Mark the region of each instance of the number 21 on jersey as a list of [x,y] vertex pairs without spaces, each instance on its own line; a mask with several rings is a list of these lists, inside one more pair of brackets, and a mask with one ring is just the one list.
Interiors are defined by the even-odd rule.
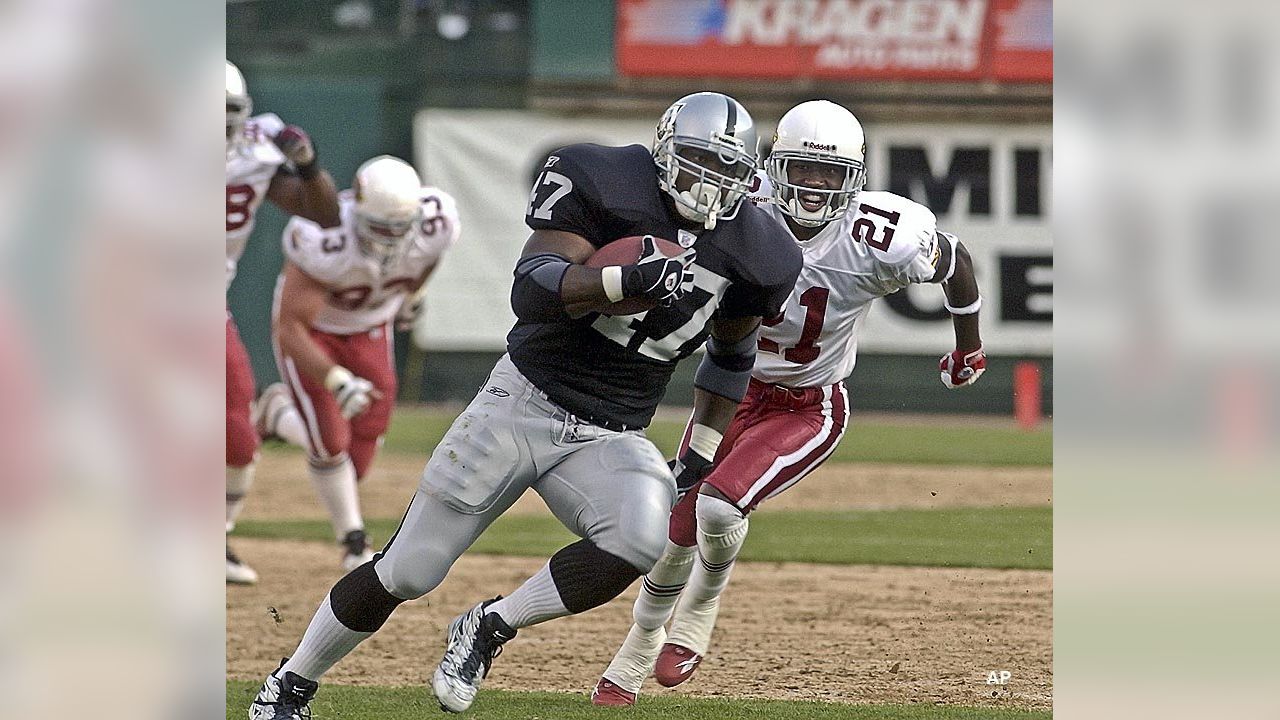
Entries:
[[[785,360],[798,364],[807,364],[816,360],[821,351],[821,346],[817,344],[824,322],[830,292],[828,288],[813,286],[800,295],[799,304],[807,310],[800,335],[795,345],[784,349],[778,342],[761,336],[758,340],[758,350],[782,355]],[[774,318],[763,320],[762,325],[772,328],[783,322],[784,314],[780,314]]]

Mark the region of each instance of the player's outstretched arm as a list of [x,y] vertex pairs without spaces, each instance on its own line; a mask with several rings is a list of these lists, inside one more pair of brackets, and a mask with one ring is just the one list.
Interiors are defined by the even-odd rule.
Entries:
[[946,298],[945,306],[951,312],[957,348],[940,360],[940,374],[943,382],[949,389],[974,384],[985,370],[985,354],[982,348],[979,325],[979,312],[981,300],[970,255],[963,244],[953,238],[949,238],[954,258],[954,269],[942,285]]
[[285,212],[311,220],[324,228],[336,227],[340,220],[336,185],[328,172],[320,168],[314,146],[307,133],[297,126],[290,125],[285,127],[273,140],[294,167],[294,172],[281,168],[274,176],[268,190],[267,197]]
[[678,495],[682,496],[691,490],[710,472],[720,442],[746,392],[754,362],[760,317],[726,319],[716,316],[712,320],[711,333],[706,354],[695,375],[694,406],[687,443],[683,444],[673,470],[676,475]]

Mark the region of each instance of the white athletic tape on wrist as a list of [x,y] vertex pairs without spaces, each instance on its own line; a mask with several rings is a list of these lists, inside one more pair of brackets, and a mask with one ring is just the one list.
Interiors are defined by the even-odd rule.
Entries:
[[344,367],[335,364],[327,373],[324,383],[327,390],[333,392],[338,388],[350,382],[354,379],[354,375]]
[[615,303],[621,301],[624,297],[622,283],[622,266],[607,266],[602,269],[601,279],[604,291],[609,301]]
[[714,461],[718,447],[722,440],[722,434],[714,429],[699,423],[694,425],[690,434],[689,448],[704,458]]
[[944,306],[951,315],[967,315],[979,313],[982,303],[982,299],[980,295],[977,299],[968,305],[959,308],[952,306],[948,300],[944,300]]

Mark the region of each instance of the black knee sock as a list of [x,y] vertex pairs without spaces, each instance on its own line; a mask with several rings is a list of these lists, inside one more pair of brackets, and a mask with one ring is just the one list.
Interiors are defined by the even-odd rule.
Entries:
[[374,569],[375,563],[371,561],[362,565],[337,582],[330,592],[330,603],[335,617],[346,627],[356,632],[376,632],[402,601],[394,596],[384,588]]
[[574,613],[580,613],[606,603],[619,595],[643,573],[625,560],[601,549],[588,540],[582,540],[559,550],[550,560],[550,571],[557,590],[566,609]]

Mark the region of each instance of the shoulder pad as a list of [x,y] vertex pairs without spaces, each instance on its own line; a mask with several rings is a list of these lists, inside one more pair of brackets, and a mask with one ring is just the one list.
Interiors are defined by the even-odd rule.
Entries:
[[877,259],[895,267],[905,267],[921,256],[932,262],[937,251],[937,222],[934,213],[926,207],[909,199],[889,192],[877,191],[863,191],[857,195],[848,217],[852,223],[871,221],[876,227],[875,239],[879,241],[868,243]]
[[449,247],[456,243],[461,234],[461,224],[455,199],[449,193],[432,186],[423,186],[421,195],[423,206],[423,236],[433,237],[426,232],[430,227],[435,229],[436,239],[443,243],[443,248]]
[[743,205],[737,222],[741,222],[745,235],[743,247],[752,249],[739,256],[739,260],[750,267],[748,274],[762,285],[769,286],[779,284],[792,286],[803,265],[803,254],[787,227],[770,213],[774,206],[755,206],[749,203]]
[[322,283],[334,283],[341,279],[346,270],[353,252],[359,251],[352,246],[354,238],[344,224],[334,228],[322,228],[312,221],[295,216],[287,224],[282,237],[283,249],[286,258],[308,275]]
[[579,143],[563,147],[549,154],[541,170],[559,171],[583,180],[590,180],[593,186],[613,179],[631,179],[638,170],[652,171],[656,180],[656,169],[649,150],[642,145],[607,146],[590,143]]
[[758,205],[764,205],[772,202],[772,195],[773,191],[772,184],[766,172],[762,170],[757,170],[747,199],[752,203]]

